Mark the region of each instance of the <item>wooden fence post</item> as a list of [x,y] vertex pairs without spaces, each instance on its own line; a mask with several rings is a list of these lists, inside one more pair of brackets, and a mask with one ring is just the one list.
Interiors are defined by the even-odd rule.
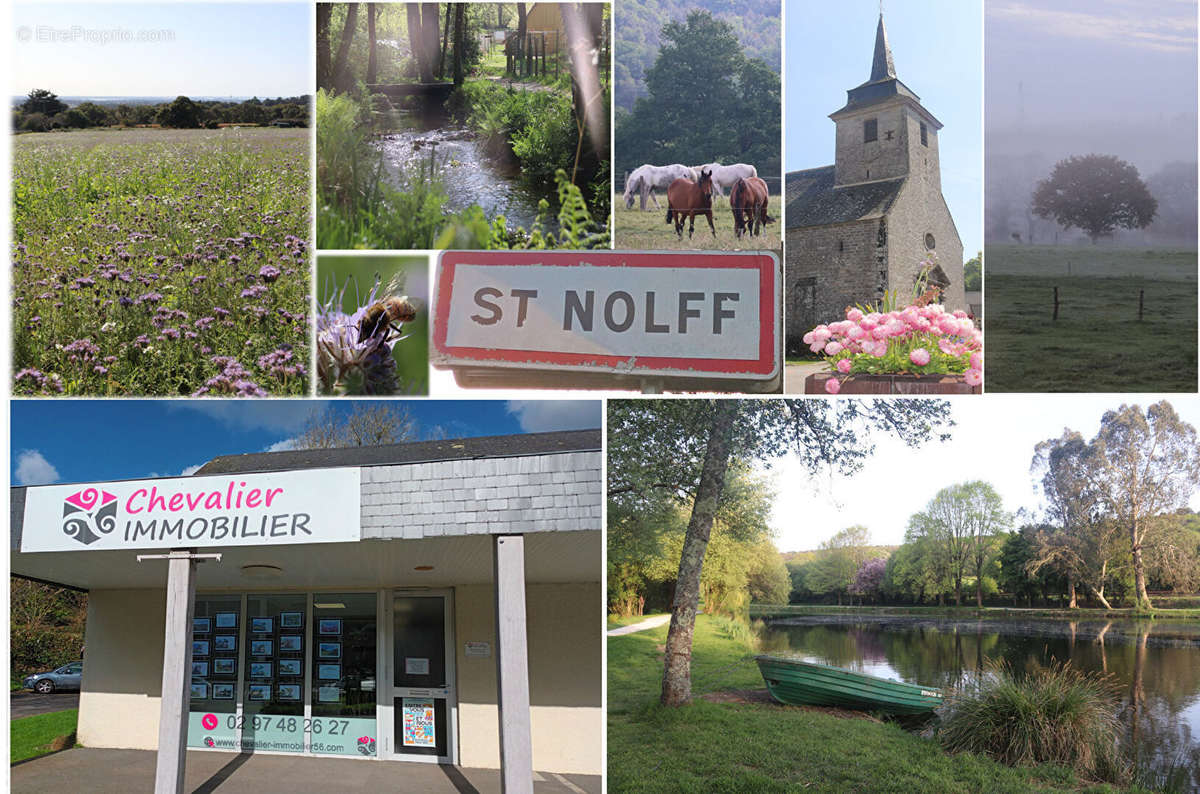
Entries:
[[1059,290],[1056,285],[1054,288],[1053,317],[1052,320],[1057,321],[1059,313],[1059,308],[1060,304],[1059,299]]
[[1144,289],[1139,290],[1138,317],[1138,322],[1141,322],[1143,319],[1144,301]]

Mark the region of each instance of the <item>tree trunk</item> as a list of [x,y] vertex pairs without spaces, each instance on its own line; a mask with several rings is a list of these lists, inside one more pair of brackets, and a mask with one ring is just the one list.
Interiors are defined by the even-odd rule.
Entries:
[[1136,520],[1130,527],[1131,549],[1135,580],[1135,596],[1136,600],[1135,607],[1140,610],[1151,610],[1152,606],[1146,587],[1146,579],[1141,549],[1141,544],[1139,540]]
[[960,577],[956,577],[955,582],[955,602],[956,606],[962,606],[962,582]]
[[439,80],[444,80],[445,74],[445,61],[446,53],[449,48],[449,38],[451,27],[451,12],[452,4],[447,3],[444,23],[443,28],[443,37],[437,76]]
[[427,82],[434,82],[434,67],[435,61],[438,57],[439,47],[439,37],[438,33],[439,19],[438,3],[421,3],[422,27],[421,33],[423,45],[423,49],[426,54],[427,64]]
[[406,3],[406,18],[410,47],[417,70],[417,81],[423,83],[432,81],[432,76],[428,61],[429,56],[424,47],[424,41],[422,33],[421,12],[421,7],[419,3]]
[[661,701],[664,706],[684,706],[691,700],[690,667],[695,618],[698,606],[702,568],[713,522],[721,497],[729,457],[733,422],[738,409],[737,402],[730,400],[720,400],[716,402],[700,479],[684,541],[672,609],[672,615],[667,639]]
[[1068,578],[1068,587],[1069,603],[1068,608],[1074,609],[1077,608],[1077,599],[1076,586],[1074,581],[1072,578]]
[[316,8],[317,87],[329,90],[333,89],[329,32],[332,10],[332,3],[317,2]]
[[465,3],[457,3],[455,7],[455,18],[453,71],[454,71],[453,81],[455,86],[461,86],[463,82],[463,64],[462,53],[465,30]]
[[1103,593],[1103,587],[1098,589],[1093,586],[1089,586],[1089,588],[1096,599],[1102,604],[1104,608],[1108,609],[1112,608],[1110,604],[1105,597]]
[[366,81],[367,84],[373,84],[377,83],[377,49],[376,26],[376,3],[367,3],[369,48]]
[[355,32],[357,24],[358,3],[350,3],[347,8],[347,15],[339,46],[333,66],[333,85],[338,90],[345,91],[350,90],[353,86],[348,63],[348,54]]
[[982,561],[978,560],[976,567],[976,599],[978,608],[982,608]]

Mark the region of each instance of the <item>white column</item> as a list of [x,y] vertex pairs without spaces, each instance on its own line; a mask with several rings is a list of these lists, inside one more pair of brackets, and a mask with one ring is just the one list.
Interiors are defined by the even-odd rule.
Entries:
[[194,607],[196,561],[188,550],[173,550],[168,557],[167,597],[160,720],[154,794],[183,794],[184,784],[187,723],[190,699],[191,635]]
[[501,535],[494,538],[494,575],[496,598],[496,628],[500,746],[502,792],[506,794],[533,794],[528,661],[526,625],[524,556],[523,535]]

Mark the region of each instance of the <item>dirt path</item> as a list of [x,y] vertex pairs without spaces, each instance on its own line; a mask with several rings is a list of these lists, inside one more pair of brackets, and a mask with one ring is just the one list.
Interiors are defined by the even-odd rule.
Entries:
[[510,88],[514,88],[526,91],[532,91],[553,92],[556,90],[554,86],[547,85],[535,82],[520,81],[499,76],[489,76],[484,78],[494,83],[498,83]]
[[650,617],[641,622],[621,627],[607,631],[607,636],[619,636],[651,629],[669,623],[671,615],[667,614]]

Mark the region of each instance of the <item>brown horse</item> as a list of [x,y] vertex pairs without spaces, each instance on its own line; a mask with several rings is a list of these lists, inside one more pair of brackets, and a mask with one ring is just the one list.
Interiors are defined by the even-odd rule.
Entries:
[[665,222],[670,223],[674,220],[676,233],[682,240],[682,232],[685,218],[689,220],[689,240],[693,235],[695,215],[706,216],[712,233],[716,237],[712,214],[712,199],[713,187],[711,171],[707,169],[701,169],[698,182],[678,177],[667,188],[668,208]]
[[762,227],[775,221],[767,213],[769,194],[765,181],[757,177],[739,178],[734,184],[730,193],[730,205],[734,220],[736,237],[740,239],[744,230],[751,236],[762,233]]

